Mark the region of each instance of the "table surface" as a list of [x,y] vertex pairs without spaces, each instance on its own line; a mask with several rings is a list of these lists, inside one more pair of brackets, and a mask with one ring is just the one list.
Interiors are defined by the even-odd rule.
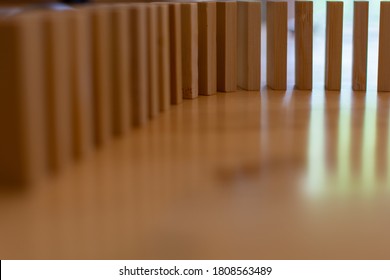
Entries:
[[264,86],[260,92],[219,93],[213,96],[187,100],[126,136],[95,152],[86,159],[72,165],[58,176],[53,176],[23,190],[0,188],[0,259],[253,259],[390,259],[390,147],[390,93],[376,93],[376,61],[377,52],[376,31],[370,32],[369,83],[367,92],[351,92],[350,87],[350,34],[346,31],[344,48],[343,87],[342,92],[325,92],[323,88],[324,50],[323,31],[320,27],[314,39],[314,88],[312,92],[293,91],[294,72],[292,34],[289,43],[289,90],[281,92],[269,91]]

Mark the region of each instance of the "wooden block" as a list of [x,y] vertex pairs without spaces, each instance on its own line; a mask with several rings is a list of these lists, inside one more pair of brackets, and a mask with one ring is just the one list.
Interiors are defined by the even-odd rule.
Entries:
[[170,73],[171,100],[171,104],[177,104],[181,103],[183,98],[182,91],[182,61],[181,38],[181,8],[179,3],[169,3],[169,20],[170,42]]
[[352,86],[353,90],[358,91],[365,91],[367,82],[367,58],[368,36],[368,27],[369,5],[368,1],[354,1],[354,16],[353,39],[353,59]]
[[43,51],[44,37],[40,14],[28,14],[8,17],[0,20],[0,125],[1,129],[0,146],[0,185],[20,185],[34,182],[46,171],[46,136],[44,102],[44,64]]
[[182,84],[183,98],[188,99],[192,99],[198,97],[198,8],[196,3],[181,3],[181,26],[182,34],[181,38],[182,56]]
[[261,50],[261,2],[237,2],[238,16],[238,86],[243,89],[255,91],[256,90],[260,90],[261,72],[261,58],[260,54]]
[[198,66],[199,68],[199,95],[211,95],[216,93],[217,89],[217,59],[216,26],[216,2],[198,2],[198,24],[199,56],[198,58],[199,62]]
[[130,75],[130,63],[129,26],[128,12],[122,6],[117,6],[112,9],[112,14],[111,23],[112,27],[111,36],[112,47],[111,51],[112,61],[112,89],[110,93],[112,109],[111,108],[112,118],[112,132],[116,135],[122,135],[129,131],[131,124],[130,91],[130,85],[129,81]]
[[313,1],[296,1],[295,4],[295,88],[302,90],[312,90],[312,74],[313,62]]
[[380,11],[380,21],[379,42],[379,46],[378,69],[378,92],[390,92],[390,51],[389,53],[390,47],[390,2],[381,2]]
[[237,2],[217,2],[217,91],[228,92],[236,91],[237,87]]
[[341,87],[342,47],[343,27],[343,2],[339,1],[338,2],[327,2],[327,8],[326,31],[326,57],[325,80],[325,88],[328,90],[340,91]]
[[157,44],[158,48],[158,78],[159,100],[159,108],[160,112],[165,111],[169,108],[170,104],[170,53],[169,18],[169,8],[168,4],[155,4],[157,7],[157,16],[158,26],[157,30],[158,36],[158,40]]
[[91,59],[92,39],[91,34],[92,28],[89,11],[85,9],[73,10],[70,18],[71,30],[71,42],[70,46],[71,54],[71,95],[72,117],[73,154],[75,158],[80,158],[84,157],[91,152],[94,143],[93,128],[93,110],[92,106],[93,101],[92,90],[92,63]]
[[93,81],[93,101],[94,131],[95,143],[99,146],[106,144],[109,140],[112,134],[111,105],[111,98],[110,96],[112,88],[111,69],[112,65],[111,50],[111,14],[109,9],[105,7],[91,8],[92,26],[92,49]]
[[147,78],[147,24],[146,26],[147,19],[146,6],[143,4],[135,4],[128,7],[129,15],[130,37],[131,46],[130,61],[130,75],[131,79],[130,84],[130,89],[132,109],[132,122],[134,126],[140,126],[146,123],[148,119],[148,107]]
[[267,73],[267,84],[271,89],[278,90],[286,90],[287,86],[287,2],[278,2],[268,1],[267,4]]
[[44,36],[45,68],[45,102],[46,106],[45,110],[47,126],[47,144],[49,169],[58,171],[70,162],[72,155],[72,138],[71,115],[71,72],[70,31],[71,26],[69,19],[70,14],[67,12],[59,12],[49,11],[41,14],[43,21]]
[[148,40],[147,44],[148,48],[148,71],[149,81],[148,85],[149,101],[148,106],[149,118],[152,118],[158,115],[159,109],[159,90],[158,71],[159,71],[158,58],[158,20],[157,13],[159,8],[155,5],[148,5],[147,12],[147,32]]

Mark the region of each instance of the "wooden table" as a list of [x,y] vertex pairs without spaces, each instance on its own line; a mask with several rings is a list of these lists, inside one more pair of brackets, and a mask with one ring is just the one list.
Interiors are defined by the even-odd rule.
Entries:
[[[259,92],[219,93],[213,96],[188,100],[156,118],[141,129],[134,130],[127,136],[94,153],[86,160],[76,163],[59,176],[48,178],[38,184],[22,190],[0,189],[0,259],[11,259],[239,259],[390,259],[390,161],[389,134],[390,94],[375,92],[375,64],[370,65],[368,92],[351,92],[348,76],[351,66],[346,58],[343,73],[343,88],[341,92],[327,92],[323,91],[324,45],[321,29],[315,39],[313,92],[293,91],[293,60],[289,61],[289,90],[285,92],[268,91],[265,87]],[[376,59],[375,40],[371,44],[370,58]],[[344,48],[344,53],[348,54],[348,43]],[[289,60],[294,52],[290,49]]]

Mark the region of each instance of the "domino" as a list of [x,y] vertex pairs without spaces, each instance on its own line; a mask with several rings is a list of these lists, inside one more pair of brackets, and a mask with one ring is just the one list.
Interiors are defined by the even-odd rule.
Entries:
[[171,104],[179,104],[183,101],[182,84],[182,53],[181,44],[182,42],[181,37],[182,36],[181,29],[181,8],[180,3],[169,3],[169,19],[170,41],[170,74],[171,100]]
[[181,3],[181,29],[182,33],[181,36],[182,58],[182,84],[183,98],[188,99],[192,99],[198,97],[198,7],[196,3]]
[[159,106],[159,111],[162,112],[166,111],[170,106],[170,94],[171,90],[170,81],[170,56],[169,23],[169,8],[168,4],[163,4],[159,3],[153,5],[157,6],[157,21],[158,25],[157,32],[157,37],[158,59],[157,64],[158,70]]
[[130,61],[129,57],[130,53],[129,34],[129,23],[128,14],[123,6],[114,6],[111,12],[111,22],[112,28],[111,35],[112,49],[111,47],[112,77],[112,89],[110,93],[111,98],[112,128],[112,133],[115,135],[123,135],[128,132],[131,126],[130,123],[130,115],[131,111],[130,104],[130,85],[129,81],[130,73]]
[[353,48],[352,83],[352,87],[354,91],[365,91],[367,82],[367,58],[368,36],[368,27],[369,5],[368,1],[354,1],[354,14],[353,37]]
[[199,61],[199,95],[212,95],[216,93],[217,89],[217,57],[216,22],[216,2],[198,2],[198,25],[199,53],[198,57]]
[[44,67],[43,48],[44,36],[41,17],[40,13],[28,13],[13,16],[0,21],[0,126],[2,130],[2,136],[0,140],[0,181],[2,185],[22,185],[34,183],[39,178],[45,174],[47,169],[47,150],[45,112],[44,104],[45,94],[44,75],[43,77]]
[[343,25],[343,1],[336,2],[327,2],[326,34],[326,54],[325,77],[325,90],[338,91],[341,89],[341,81],[342,59],[342,47]]
[[131,44],[130,53],[130,98],[132,117],[132,125],[137,127],[145,124],[148,119],[148,108],[147,79],[147,32],[146,28],[147,14],[146,6],[143,4],[133,4],[128,7],[130,40]]
[[278,2],[268,1],[267,4],[267,74],[267,84],[269,88],[276,90],[286,90],[287,86],[287,2]]
[[257,1],[255,2],[237,2],[238,16],[238,86],[243,89],[255,91],[260,90],[261,72],[261,3]]
[[380,24],[379,37],[378,72],[378,77],[377,86],[379,92],[390,92],[390,66],[389,68],[390,62],[390,55],[389,51],[390,47],[390,2],[381,2],[380,9]]
[[93,124],[93,111],[92,104],[93,100],[92,91],[92,75],[91,58],[90,53],[92,46],[91,27],[90,14],[86,9],[71,11],[69,19],[70,23],[70,45],[71,55],[70,59],[71,67],[71,102],[72,146],[72,152],[75,159],[86,157],[92,150],[94,145]]
[[223,92],[229,92],[236,91],[237,87],[237,2],[217,2],[217,90]]
[[159,112],[159,100],[158,69],[159,65],[158,64],[158,20],[157,16],[158,10],[158,6],[154,5],[148,5],[147,10],[147,29],[148,63],[148,77],[149,75],[148,91],[149,95],[148,96],[148,115],[150,119],[151,119],[157,116]]
[[296,1],[295,4],[295,87],[300,90],[312,90],[312,82],[313,52],[313,1]]
[[96,146],[102,146],[107,144],[112,135],[111,102],[110,94],[112,89],[111,68],[112,63],[111,59],[111,47],[112,49],[110,33],[112,29],[110,17],[110,10],[103,6],[104,7],[86,8],[91,12],[92,26],[92,60],[93,106],[94,136]]

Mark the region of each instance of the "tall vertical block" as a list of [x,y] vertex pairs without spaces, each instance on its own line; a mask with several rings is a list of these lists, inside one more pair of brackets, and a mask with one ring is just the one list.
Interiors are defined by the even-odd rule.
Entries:
[[380,20],[379,43],[379,47],[378,70],[378,83],[377,87],[379,92],[386,92],[390,91],[390,51],[389,53],[390,47],[390,2],[381,2],[380,11]]
[[148,116],[148,105],[147,82],[147,33],[146,26],[147,16],[146,12],[147,7],[143,4],[136,4],[129,6],[129,27],[131,45],[130,50],[130,98],[132,117],[132,124],[135,126],[140,126],[146,123]]
[[158,63],[157,61],[158,69],[158,78],[159,100],[159,110],[160,112],[168,110],[170,103],[170,56],[169,21],[169,8],[168,4],[155,4],[157,7],[157,22],[158,24],[157,33]]
[[198,97],[198,7],[196,3],[181,3],[181,21],[182,37],[181,35],[182,43],[182,78],[183,76],[182,82],[183,98],[188,99],[192,99]]
[[304,90],[312,90],[312,78],[313,56],[313,1],[296,1],[295,4],[295,85],[297,89]]
[[111,25],[112,24],[111,38],[112,46],[111,50],[112,64],[112,89],[110,92],[111,99],[112,127],[112,131],[114,135],[122,135],[129,131],[130,127],[130,88],[129,79],[130,75],[129,54],[129,33],[128,12],[121,6],[112,7]]
[[30,183],[36,180],[46,171],[46,130],[44,110],[44,78],[43,74],[44,66],[43,48],[44,38],[40,14],[18,15],[0,20],[0,125],[1,129],[0,146],[0,185],[21,185]]
[[43,22],[44,38],[45,66],[45,103],[46,107],[45,110],[47,126],[48,163],[51,170],[58,171],[70,162],[72,155],[72,139],[71,116],[71,76],[70,59],[71,55],[70,50],[70,25],[68,12],[56,12],[50,11],[41,14]]
[[369,9],[369,5],[368,1],[354,1],[354,12],[353,35],[353,62],[352,82],[352,86],[353,90],[358,91],[365,91],[367,82],[367,58],[368,36],[368,25]]
[[278,90],[286,90],[287,86],[287,2],[275,2],[269,1],[267,4],[267,84],[271,89]]
[[217,61],[216,20],[217,22],[216,2],[198,2],[198,14],[199,58],[199,95],[211,95],[216,93],[217,89]]
[[179,3],[170,3],[169,6],[170,46],[170,63],[171,97],[171,104],[177,104],[181,103],[183,98],[182,89],[182,63],[181,32],[181,7]]
[[157,14],[158,10],[158,6],[154,5],[148,5],[147,10],[147,31],[148,61],[148,74],[149,78],[148,85],[148,92],[149,96],[148,103],[148,113],[150,119],[158,115],[159,109],[159,103],[158,70],[158,32],[158,19]]
[[91,51],[92,45],[90,13],[87,9],[80,9],[72,11],[70,19],[71,29],[70,42],[71,58],[71,95],[72,117],[72,134],[73,138],[72,143],[73,154],[75,158],[81,158],[86,156],[93,148],[93,109],[92,105],[93,101],[92,90],[92,72]]
[[238,86],[243,89],[248,90],[260,90],[261,72],[261,54],[260,56],[261,49],[261,2],[237,2],[238,16]]
[[325,78],[325,86],[326,90],[340,91],[341,87],[342,57],[342,47],[343,25],[343,2],[339,1],[337,2],[327,2],[326,30],[326,55]]
[[237,2],[217,2],[217,91],[230,92],[237,90]]
[[106,144],[109,140],[112,134],[111,123],[111,100],[110,96],[112,88],[111,71],[112,62],[111,61],[111,38],[110,34],[112,29],[111,26],[111,17],[110,10],[105,7],[91,8],[92,22],[92,43],[93,87],[93,101],[94,123],[94,129],[95,143],[99,146]]

